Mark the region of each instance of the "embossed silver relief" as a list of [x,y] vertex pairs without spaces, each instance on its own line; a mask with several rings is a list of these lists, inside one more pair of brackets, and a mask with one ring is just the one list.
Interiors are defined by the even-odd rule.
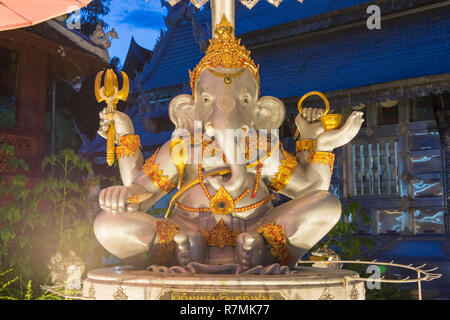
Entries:
[[117,289],[112,295],[114,300],[128,300],[128,295],[125,294],[124,290],[120,284],[117,288]]
[[96,300],[96,292],[93,284],[91,284],[91,285],[88,292],[88,298],[95,300]]
[[350,294],[351,301],[352,300],[358,300],[360,296],[358,289],[357,289],[355,284],[354,283]]
[[328,287],[324,289],[321,295],[318,300],[334,300],[335,298],[335,296],[330,287],[329,289]]

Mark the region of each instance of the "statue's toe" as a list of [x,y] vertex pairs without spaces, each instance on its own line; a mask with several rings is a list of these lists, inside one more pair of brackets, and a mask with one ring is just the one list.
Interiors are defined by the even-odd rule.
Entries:
[[182,265],[186,265],[190,262],[203,262],[204,257],[205,253],[206,242],[204,238],[200,233],[194,232],[184,233],[186,232],[181,232],[174,237],[177,248],[177,254],[178,262]]
[[248,270],[261,262],[260,242],[254,235],[245,232],[239,235],[236,240],[236,258],[238,263],[241,264],[244,270]]
[[178,233],[174,238],[174,240],[176,244],[178,263],[179,261],[180,265],[185,265],[191,261],[190,248],[189,235],[186,233]]

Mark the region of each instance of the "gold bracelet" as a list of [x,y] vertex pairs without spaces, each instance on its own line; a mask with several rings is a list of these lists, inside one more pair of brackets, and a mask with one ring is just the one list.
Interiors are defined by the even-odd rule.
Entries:
[[116,147],[116,152],[117,158],[129,157],[130,153],[133,157],[134,156],[137,150],[137,149],[141,147],[140,139],[138,135],[125,135],[121,137],[120,137],[119,141],[120,145]]
[[331,173],[332,174],[333,173],[333,169],[335,157],[335,153],[328,152],[314,151],[316,152],[312,152],[309,158],[308,163],[314,162],[315,163],[327,165],[330,167]]
[[168,176],[163,174],[163,170],[159,170],[159,165],[155,161],[157,155],[159,150],[159,147],[158,149],[151,158],[148,159],[143,166],[142,169],[148,178],[163,192],[168,193],[172,191],[176,187],[176,183],[175,183],[168,178]]
[[313,150],[315,146],[315,140],[311,140],[301,139],[296,142],[296,152],[310,151],[314,151]]
[[271,247],[270,252],[272,256],[277,257],[282,265],[288,265],[292,258],[292,256],[287,246],[286,242],[286,238],[283,227],[276,224],[273,221],[265,225],[261,226],[257,230],[258,233],[261,233]]
[[289,181],[294,171],[297,166],[297,162],[296,157],[286,151],[282,150],[283,156],[284,154],[285,159],[281,161],[278,172],[272,180],[269,187],[276,192],[280,192],[285,188]]

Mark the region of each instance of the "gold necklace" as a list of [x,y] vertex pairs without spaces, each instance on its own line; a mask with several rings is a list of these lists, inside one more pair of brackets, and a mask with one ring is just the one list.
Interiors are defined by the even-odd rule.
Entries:
[[[213,197],[208,190],[204,183],[203,178],[202,166],[203,150],[203,146],[201,152],[199,159],[198,170],[198,179],[201,186],[205,194],[210,201],[210,211],[214,214],[222,215],[226,215],[231,214],[234,210],[237,202],[241,200],[249,194],[250,190],[246,189],[243,193],[233,200],[231,196],[225,188],[222,185]],[[190,211],[194,211],[197,209],[193,207]]]
[[[202,179],[198,178],[188,183],[179,189],[178,192],[173,195],[170,201],[164,218],[167,219],[171,215],[173,207],[175,204],[183,209],[183,206],[175,202],[182,194],[194,186],[201,183],[204,177],[220,175],[224,175],[231,172],[230,167],[225,169],[221,169],[209,172],[204,174],[202,172]],[[276,146],[269,151],[264,158],[258,160],[252,163],[247,165],[247,169],[257,166],[263,163],[266,159],[270,157],[272,153],[272,150],[276,150],[281,145],[282,150],[284,150],[279,140],[277,140]],[[243,208],[236,208],[235,211],[237,212],[252,209],[269,201],[273,195],[272,193],[268,198],[261,201],[253,205],[248,206]],[[202,208],[205,213],[207,208]],[[184,208],[188,209],[187,207]]]

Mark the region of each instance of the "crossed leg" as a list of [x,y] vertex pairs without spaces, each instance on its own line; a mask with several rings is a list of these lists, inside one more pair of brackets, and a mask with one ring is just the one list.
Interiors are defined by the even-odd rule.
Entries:
[[[284,228],[288,247],[293,257],[291,266],[295,264],[308,250],[324,237],[339,220],[341,213],[341,205],[338,199],[331,193],[327,191],[315,191],[270,210],[264,217],[252,226],[248,226],[248,231],[238,237],[236,247],[236,261],[243,265],[245,269],[261,264],[265,265],[275,262],[274,257],[267,253],[268,249],[261,235],[256,231],[258,227],[273,221]],[[107,250],[121,259],[128,259],[143,253],[150,253],[150,263],[156,263],[154,254],[159,244],[155,223],[160,220],[142,212],[131,212],[123,214],[114,214],[103,212],[96,219],[94,225],[94,232],[101,245]],[[180,230],[179,234],[175,236],[177,262],[183,265],[193,261],[203,262],[206,246],[204,237],[199,233]]]
[[[159,241],[156,230],[156,222],[164,220],[158,219],[142,212],[137,211],[120,214],[112,214],[104,211],[97,216],[94,225],[94,232],[97,239],[104,248],[111,253],[121,259],[140,266],[160,263],[156,254],[159,245]],[[205,254],[206,241],[200,233],[181,230],[174,238],[175,244],[175,253],[178,263],[184,265],[192,261],[202,262]],[[145,253],[149,253],[144,262],[139,256]]]
[[[283,227],[285,233],[287,245],[293,257],[290,264],[292,266],[301,258],[319,241],[328,233],[339,220],[341,215],[341,205],[339,200],[331,193],[327,191],[313,191],[299,198],[290,201],[280,206],[274,208],[253,226],[248,228],[250,233],[254,238],[259,237],[263,238],[254,231],[260,226],[272,222]],[[247,244],[247,254],[251,257],[253,257],[253,261],[257,261],[254,256],[258,256],[260,251],[260,244],[251,249]],[[273,257],[269,255],[260,255],[259,263],[267,264],[275,262]],[[252,241],[247,241],[248,244],[261,242],[256,239]]]
[[101,245],[109,252],[121,259],[127,259],[143,253],[147,253],[155,246],[156,238],[156,228],[155,224],[158,219],[139,211],[120,214],[112,214],[103,210],[97,217],[94,223],[94,234]]

